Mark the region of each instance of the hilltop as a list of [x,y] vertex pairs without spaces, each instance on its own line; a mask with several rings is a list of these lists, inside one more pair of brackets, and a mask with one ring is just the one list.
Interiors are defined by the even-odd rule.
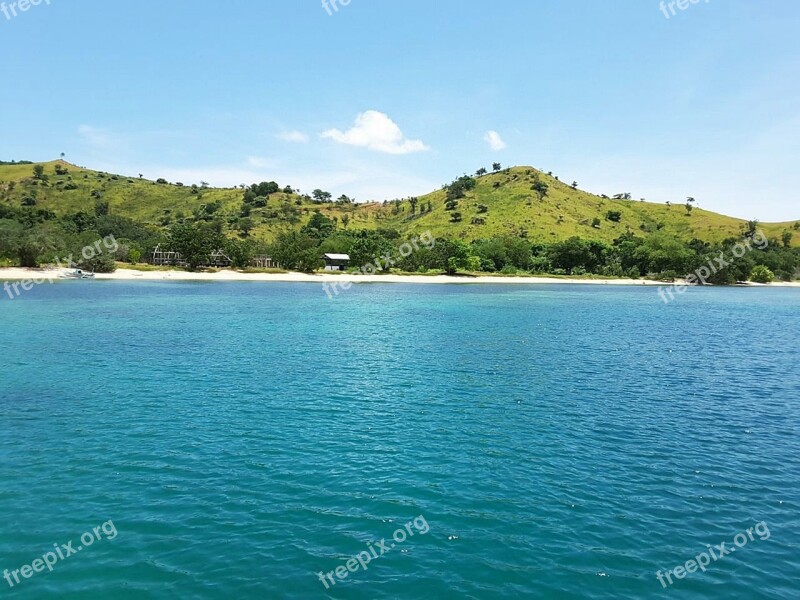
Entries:
[[[46,210],[60,217],[76,213],[94,213],[98,210],[161,230],[185,219],[212,219],[222,221],[230,231],[241,231],[255,239],[272,241],[279,231],[289,228],[299,229],[317,211],[332,219],[340,229],[394,229],[404,236],[430,231],[436,236],[447,236],[467,241],[502,236],[515,236],[546,244],[575,237],[610,243],[628,231],[644,238],[659,231],[687,242],[695,238],[714,243],[738,235],[747,222],[692,206],[688,211],[683,198],[670,205],[623,198],[615,199],[595,195],[561,181],[553,174],[522,166],[465,178],[471,181],[453,205],[447,206],[448,191],[444,188],[420,197],[381,203],[354,203],[347,199],[318,201],[281,183],[266,189],[269,193],[244,200],[245,190],[240,188],[216,188],[100,172],[57,161],[42,163],[0,164],[0,208]],[[796,232],[791,245],[800,245],[800,223],[761,223],[759,227],[770,237],[779,238],[786,232]],[[34,177],[34,168],[40,167],[44,177]]]

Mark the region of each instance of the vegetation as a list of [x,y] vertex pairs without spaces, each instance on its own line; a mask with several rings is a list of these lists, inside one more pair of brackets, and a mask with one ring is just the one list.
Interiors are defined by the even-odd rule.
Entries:
[[[314,271],[320,267],[323,252],[350,253],[355,267],[375,262],[375,258],[389,253],[397,258],[393,268],[410,272],[548,273],[552,274],[673,278],[689,273],[761,230],[770,240],[767,249],[750,251],[714,277],[717,284],[772,277],[785,280],[795,277],[800,263],[798,246],[800,223],[761,224],[734,219],[699,209],[694,198],[685,199],[686,212],[673,206],[632,200],[629,192],[610,197],[591,195],[531,167],[502,168],[499,163],[477,169],[474,177],[464,175],[428,195],[387,202],[358,204],[344,194],[334,201],[331,193],[318,189],[305,196],[291,186],[271,181],[225,189],[212,188],[206,183],[187,185],[127,177],[83,169],[62,161],[47,163],[0,163],[0,262],[34,267],[70,255],[110,234],[120,243],[113,259],[133,264],[149,258],[157,245],[180,253],[193,269],[202,266],[212,251],[221,250],[240,268],[246,268],[255,254],[270,254],[284,269]],[[429,231],[437,241],[434,248],[421,247],[408,256],[397,257],[398,247]]]

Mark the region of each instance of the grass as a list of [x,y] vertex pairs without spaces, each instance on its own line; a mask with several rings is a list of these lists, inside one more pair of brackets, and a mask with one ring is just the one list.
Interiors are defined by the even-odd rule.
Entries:
[[[254,225],[251,237],[269,242],[284,228],[300,228],[316,210],[335,220],[340,230],[345,227],[344,220],[349,218],[348,229],[393,228],[405,236],[420,235],[428,230],[436,237],[455,237],[466,241],[504,235],[524,236],[534,242],[550,243],[575,236],[609,243],[627,231],[644,237],[660,231],[687,241],[695,238],[713,242],[738,235],[745,221],[696,208],[688,215],[680,199],[672,206],[638,201],[606,199],[574,188],[530,167],[515,167],[478,178],[476,188],[460,201],[456,211],[462,214],[462,223],[451,223],[452,211],[445,210],[445,191],[438,190],[419,198],[419,207],[432,203],[432,211],[412,216],[410,203],[406,200],[399,203],[315,204],[296,194],[273,193],[266,208],[254,208],[251,215]],[[109,205],[110,213],[162,228],[192,214],[207,204],[218,203],[220,207],[215,216],[234,226],[242,211],[242,190],[230,188],[206,188],[194,193],[189,185],[161,184],[134,176],[129,177],[88,170],[60,161],[41,163],[48,178],[45,185],[32,179],[33,165],[0,165],[0,203],[19,208],[24,197],[36,196],[36,208],[48,209],[60,216],[81,211],[93,213],[97,195]],[[794,230],[795,222],[783,223],[761,223],[761,227],[768,236],[779,238],[784,231],[794,231],[793,246],[800,246],[800,231]],[[530,187],[537,178],[549,186],[548,194],[542,199]],[[610,221],[605,217],[610,210],[620,212],[620,222]],[[56,165],[69,169],[67,175],[55,175]],[[484,225],[471,223],[476,216],[485,219]],[[479,213],[478,205],[489,207],[485,213]],[[601,219],[599,227],[592,226],[595,218]],[[75,185],[75,190],[63,189]]]

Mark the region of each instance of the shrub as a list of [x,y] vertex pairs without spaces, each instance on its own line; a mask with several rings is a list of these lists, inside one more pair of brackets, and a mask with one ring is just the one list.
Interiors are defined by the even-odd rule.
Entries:
[[638,279],[641,277],[641,273],[639,269],[639,268],[634,266],[625,271],[625,276],[632,279]]
[[774,281],[775,277],[774,273],[765,265],[756,265],[753,269],[751,273],[750,280],[757,283],[770,283]]
[[609,210],[606,214],[606,219],[613,222],[617,222],[617,223],[621,221],[621,212],[619,211],[615,211]]

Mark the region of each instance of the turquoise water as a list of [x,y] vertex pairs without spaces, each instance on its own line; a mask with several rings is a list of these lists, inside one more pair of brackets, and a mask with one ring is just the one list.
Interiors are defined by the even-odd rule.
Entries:
[[[694,289],[666,307],[652,287],[359,285],[330,302],[318,285],[65,282],[39,286],[17,300],[0,299],[0,330],[3,338],[0,403],[0,569],[17,570],[54,549],[111,520],[116,536],[97,535],[90,546],[12,587],[0,578],[0,596],[12,598],[682,598],[796,598],[800,587],[800,365],[800,291],[788,289]],[[770,532],[664,590],[655,572],[670,570],[763,521]],[[407,539],[326,589],[318,575],[335,569],[420,517]]]

